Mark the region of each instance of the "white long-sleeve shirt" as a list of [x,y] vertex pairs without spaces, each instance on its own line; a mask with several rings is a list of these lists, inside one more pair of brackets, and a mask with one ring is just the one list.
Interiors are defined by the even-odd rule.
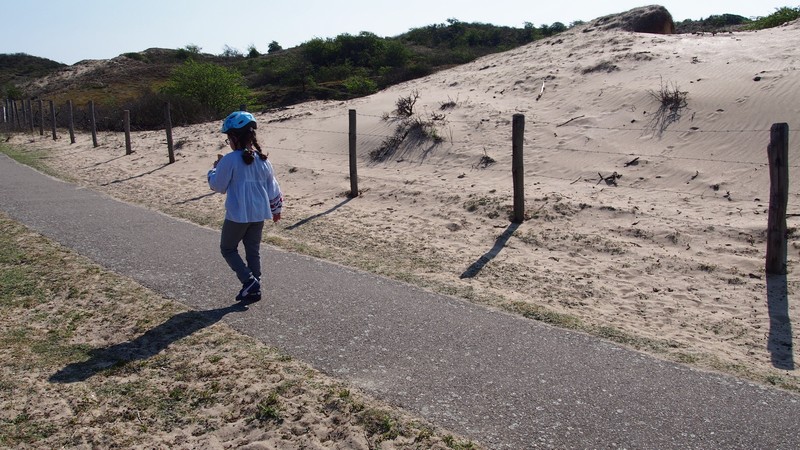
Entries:
[[254,153],[254,161],[249,165],[244,162],[241,149],[227,154],[218,163],[216,167],[208,172],[208,182],[211,189],[216,192],[227,195],[225,203],[226,211],[225,219],[240,223],[247,223],[271,220],[274,214],[282,213],[283,199],[281,190],[269,160],[261,160],[258,155]]

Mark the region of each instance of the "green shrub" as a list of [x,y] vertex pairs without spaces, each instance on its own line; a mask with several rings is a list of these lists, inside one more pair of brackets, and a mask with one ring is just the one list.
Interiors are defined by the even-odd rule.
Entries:
[[355,75],[356,76],[351,76],[346,79],[343,84],[351,94],[358,96],[368,95],[377,91],[377,83],[369,78],[363,76]]
[[750,25],[748,28],[752,30],[758,30],[776,27],[794,20],[800,18],[800,7],[796,8],[786,7],[776,8],[776,12],[768,16],[760,18]]
[[243,77],[237,72],[212,63],[199,63],[190,58],[173,72],[167,84],[162,90],[164,94],[194,101],[203,106],[211,109],[216,115],[221,116],[233,110],[239,109],[240,105],[249,103],[250,91],[245,86]]
[[147,62],[147,57],[141,53],[135,52],[128,52],[130,53],[125,53],[122,55],[130,59],[143,62]]

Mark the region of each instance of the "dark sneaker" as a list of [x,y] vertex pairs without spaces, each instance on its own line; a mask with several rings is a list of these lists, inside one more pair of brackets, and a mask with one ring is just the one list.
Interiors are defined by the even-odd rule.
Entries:
[[236,298],[237,301],[241,301],[245,300],[250,301],[257,301],[261,299],[261,288],[259,280],[255,277],[251,277],[248,281],[244,283],[242,288]]

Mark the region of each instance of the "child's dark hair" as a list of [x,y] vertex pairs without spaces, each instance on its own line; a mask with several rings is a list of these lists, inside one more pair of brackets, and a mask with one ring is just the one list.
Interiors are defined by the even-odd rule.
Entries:
[[231,130],[228,133],[235,138],[238,145],[237,146],[242,148],[243,152],[242,156],[246,164],[251,164],[254,160],[254,153],[258,155],[261,160],[267,160],[267,154],[264,154],[258,142],[254,125],[249,125],[241,129]]

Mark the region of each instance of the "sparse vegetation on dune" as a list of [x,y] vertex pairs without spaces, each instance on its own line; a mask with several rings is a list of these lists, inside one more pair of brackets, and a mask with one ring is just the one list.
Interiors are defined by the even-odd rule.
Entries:
[[775,9],[777,10],[768,16],[757,19],[747,27],[752,30],[758,30],[777,27],[800,18],[800,7],[783,7]]

